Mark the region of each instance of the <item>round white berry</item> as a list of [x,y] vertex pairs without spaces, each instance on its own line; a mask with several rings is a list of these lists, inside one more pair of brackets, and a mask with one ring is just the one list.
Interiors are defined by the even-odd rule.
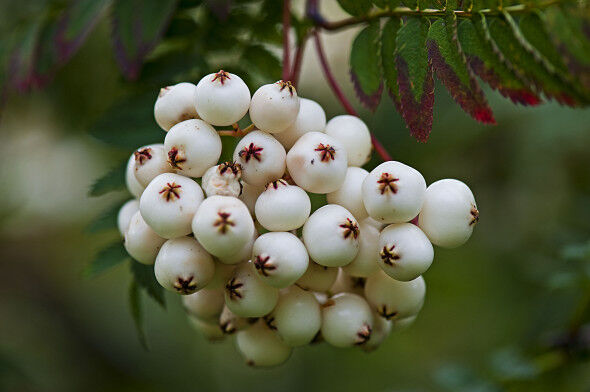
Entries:
[[271,314],[265,316],[265,320],[268,326],[276,332],[286,344],[292,347],[301,346],[308,344],[312,341],[319,331],[321,326],[321,313],[320,306],[313,293],[308,291],[303,290],[296,286],[291,286],[281,291],[278,302]]
[[220,288],[224,288],[226,283],[233,272],[235,268],[235,265],[230,265],[222,263],[215,259],[215,271],[213,277],[209,283],[207,284],[206,288],[211,290]]
[[365,123],[358,117],[350,115],[340,115],[331,119],[326,125],[325,133],[340,141],[344,146],[348,154],[348,166],[362,166],[370,160],[372,149],[372,144],[370,132]]
[[237,198],[226,196],[211,196],[203,201],[196,213],[192,222],[192,227],[195,237],[209,253],[217,257],[228,257],[241,251],[244,246],[252,239],[255,230],[253,221],[246,206]]
[[142,216],[154,231],[164,238],[174,238],[186,235],[191,233],[191,224],[193,217],[204,198],[203,192],[199,185],[192,179],[177,174],[169,173],[165,173],[156,177],[148,186],[142,195],[140,201],[140,209]]
[[117,226],[120,233],[123,238],[129,226],[131,219],[139,210],[139,201],[136,199],[131,199],[124,204],[119,210],[117,217]]
[[311,209],[311,202],[309,197],[305,191],[297,186],[290,185],[284,180],[280,179],[267,184],[265,191],[261,193],[256,202],[255,207],[255,212],[257,220],[265,229],[272,231],[288,231],[297,229],[303,225],[309,216]]
[[309,218],[303,227],[303,240],[312,260],[319,264],[330,267],[336,267],[345,265],[349,263],[357,256],[359,248],[359,242],[358,238],[359,230],[357,221],[348,210],[338,205],[328,204],[315,211]]
[[255,270],[251,263],[247,262],[240,265],[236,268],[225,286],[225,302],[228,308],[235,314],[242,317],[261,317],[271,312],[277,302],[279,293],[278,289],[264,283]]
[[326,125],[326,116],[322,107],[316,102],[312,100],[299,97],[300,107],[295,121],[286,129],[274,135],[276,138],[288,151],[302,135],[308,132],[324,132]]
[[321,332],[324,339],[330,344],[336,347],[343,347],[362,346],[370,339],[373,327],[373,316],[371,308],[361,296],[350,293],[341,293],[332,297],[322,308],[322,321]]
[[218,126],[227,126],[238,122],[247,112],[250,105],[250,92],[247,86],[241,78],[237,75],[220,70],[219,72],[210,74],[202,78],[197,85],[194,97],[197,111],[200,117],[208,123]]
[[207,287],[189,295],[182,296],[182,302],[186,311],[193,316],[203,320],[213,321],[217,322],[217,320],[220,315],[225,304],[224,297],[224,293],[222,288],[213,289],[209,289],[207,284]]
[[181,237],[166,241],[159,252],[154,265],[154,271],[157,281],[166,289],[184,295],[191,294],[203,288],[210,282],[214,275],[215,265],[213,259],[195,239],[190,237]]
[[213,342],[222,340],[226,337],[216,321],[205,320],[189,315],[188,318],[189,323],[194,330],[195,330],[208,340]]
[[279,81],[275,83],[261,86],[253,95],[250,105],[250,117],[253,124],[259,129],[271,133],[278,133],[283,131],[295,121],[299,111],[300,103],[295,89],[290,82]]
[[409,223],[402,223],[400,224],[392,224],[383,229],[379,237],[379,259],[378,264],[388,275],[397,280],[404,281],[409,281],[414,279],[426,272],[432,263],[434,256],[434,251],[432,245],[424,233],[416,225]]
[[226,265],[233,265],[238,264],[245,261],[249,261],[251,259],[254,242],[258,237],[258,233],[255,229],[251,240],[246,243],[237,253],[222,257],[218,258],[219,262]]
[[333,192],[342,186],[346,176],[347,166],[347,154],[342,144],[335,139],[321,132],[309,132],[305,134],[296,142],[287,155],[287,166],[289,173],[296,184],[308,192],[323,194]]
[[170,173],[174,171],[170,164],[168,162],[168,158],[163,144],[155,144],[149,146],[140,148],[134,152],[135,161],[134,168],[134,174],[138,182],[145,188],[157,175],[164,173]]
[[239,199],[243,201],[246,205],[253,216],[255,213],[255,206],[257,199],[261,193],[265,190],[265,186],[256,186],[248,184],[244,182],[243,184],[241,196],[240,194]]
[[338,272],[338,268],[333,268],[320,265],[310,260],[306,272],[299,278],[295,284],[302,289],[317,292],[325,292],[329,290],[337,279]]
[[284,147],[272,136],[266,132],[258,131],[254,131],[243,137],[237,145],[233,155],[233,160],[242,166],[242,177],[245,182],[251,185],[260,186],[265,185],[269,182],[281,178],[284,173],[286,165],[285,161],[286,157],[286,153]]
[[[135,198],[140,198],[145,188],[143,185],[141,185],[135,176],[135,155],[133,152],[127,162],[125,177],[125,181],[127,189]],[[148,145],[143,147],[149,147]]]
[[365,297],[374,310],[375,310],[383,317],[387,319],[401,319],[412,316],[418,313],[423,306],[426,288],[424,280],[421,276],[411,281],[407,282],[399,281],[395,280],[382,271],[380,271],[367,278],[365,285]]
[[473,194],[467,185],[460,181],[452,179],[443,179],[432,184],[427,188],[423,206],[419,218],[419,225],[433,244],[447,248],[455,248],[465,243],[471,236],[473,229],[479,218],[479,214]]
[[395,320],[392,320],[392,331],[396,332],[405,330],[406,329],[410,327],[415,321],[417,317],[417,315],[412,316],[401,319]]
[[252,254],[252,262],[261,279],[268,285],[279,288],[284,288],[292,284],[300,278],[307,270],[309,259],[305,246],[296,236],[288,232],[269,232],[258,237],[254,243]]
[[201,177],[207,169],[216,164],[221,154],[222,149],[222,145],[220,136],[212,126],[200,119],[194,119],[181,122],[172,127],[167,134],[164,141],[165,148],[167,152],[169,164],[178,172],[186,176],[195,177]]
[[341,268],[349,275],[355,277],[367,277],[378,271],[380,259],[379,254],[379,230],[369,223],[367,218],[359,222],[359,252],[352,262]]
[[253,324],[252,319],[242,317],[235,315],[225,304],[219,318],[218,325],[219,329],[225,334],[232,334],[237,331],[244,329]]
[[385,224],[374,219],[370,217],[368,217],[363,220],[366,222],[366,223],[372,226],[378,230],[381,231],[385,225]]
[[340,293],[351,293],[363,296],[364,292],[364,287],[366,279],[361,277],[354,277],[349,275],[341,268],[339,268],[337,278],[336,280],[330,289],[329,292],[333,295]]
[[194,102],[194,96],[196,89],[195,84],[184,82],[172,86],[168,86],[161,89],[154,106],[154,116],[158,124],[164,131],[168,131],[171,127],[180,122],[190,119],[194,119],[198,118]]
[[369,216],[384,223],[401,223],[409,221],[418,215],[423,203],[426,186],[424,178],[417,170],[397,161],[389,161],[381,164],[371,171],[363,182],[362,193],[363,201]]
[[256,367],[268,367],[280,365],[288,359],[291,353],[292,349],[281,340],[279,336],[266,325],[263,320],[260,320],[250,327],[237,333],[236,342],[239,351],[248,365]]
[[241,166],[242,165],[231,162],[226,162],[209,168],[202,177],[202,187],[208,197],[209,196],[217,195],[238,197],[241,193],[242,189],[242,185],[240,180],[242,171]]
[[356,219],[360,221],[368,216],[368,214],[365,208],[362,197],[362,185],[369,172],[364,169],[357,167],[349,167],[346,172],[345,180],[340,187],[335,191],[327,194],[327,199],[328,203],[341,205],[351,212]]
[[129,225],[125,233],[125,238],[124,245],[126,250],[132,258],[143,264],[153,264],[155,261],[159,251],[166,239],[159,236],[144,220],[138,210],[130,220]]
[[[391,333],[394,322],[390,320],[387,320],[379,315],[378,313],[374,312],[373,317],[374,322],[372,332],[370,337],[368,341],[361,348],[367,352],[371,352],[377,349],[385,340]],[[399,321],[395,321],[396,324]]]

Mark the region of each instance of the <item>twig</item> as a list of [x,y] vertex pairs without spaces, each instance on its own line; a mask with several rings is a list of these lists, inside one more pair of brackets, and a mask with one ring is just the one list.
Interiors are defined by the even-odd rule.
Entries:
[[252,124],[247,127],[242,129],[238,127],[240,126],[236,123],[232,125],[233,129],[231,130],[219,130],[218,133],[221,136],[223,136],[242,137],[256,129],[254,125],[255,124]]
[[283,0],[283,12],[282,16],[283,30],[283,59],[282,78],[284,81],[288,81],[291,75],[290,45],[289,35],[290,31],[291,14],[290,13],[290,0]]
[[291,73],[290,78],[291,81],[294,86],[297,86],[301,70],[303,56],[308,38],[310,33],[306,33],[301,39],[298,45],[295,56],[294,62]]

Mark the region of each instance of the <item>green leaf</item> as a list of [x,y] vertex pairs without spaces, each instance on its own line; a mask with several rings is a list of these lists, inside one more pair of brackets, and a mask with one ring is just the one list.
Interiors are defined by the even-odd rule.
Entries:
[[170,21],[177,4],[177,0],[142,1],[138,0],[115,0],[112,8],[111,17],[113,36],[112,34],[115,57],[124,75],[129,79],[134,80],[138,78],[143,61],[160,40]]
[[38,46],[38,42],[40,38],[44,19],[43,17],[37,17],[32,22],[22,26],[15,34],[15,40],[14,49],[10,55],[9,62],[7,69],[8,81],[11,87],[22,92],[28,91],[36,85],[34,74],[35,61]]
[[380,30],[379,23],[372,23],[361,31],[354,40],[351,51],[350,60],[350,75],[357,95],[362,104],[373,111],[377,108],[381,99],[383,85],[381,75],[381,65],[379,41]]
[[408,17],[403,26],[399,29],[396,40],[396,49],[395,56],[397,68],[399,89],[402,115],[412,135],[424,143],[428,139],[432,126],[434,95],[434,86],[432,66],[428,58],[426,47],[426,42],[429,26],[428,20],[421,17]]
[[400,4],[400,0],[373,0],[373,3],[378,7],[382,9],[393,9],[399,6]]
[[133,260],[132,259],[130,265],[133,278],[137,285],[146,291],[148,295],[164,308],[166,307],[164,295],[164,290],[161,285],[157,282],[155,278],[153,265],[146,265]]
[[348,13],[352,15],[362,15],[367,13],[371,9],[372,3],[370,0],[338,0],[339,5]]
[[393,101],[398,112],[401,112],[397,68],[395,61],[396,41],[397,35],[401,25],[401,20],[398,18],[392,18],[387,21],[382,31],[381,44],[381,54],[383,73],[388,93]]
[[148,351],[147,341],[143,324],[143,310],[141,300],[141,295],[138,284],[133,279],[130,284],[129,295],[129,302],[130,310],[132,317],[141,346]]
[[89,192],[89,196],[100,196],[113,191],[123,190],[126,186],[125,179],[125,175],[127,164],[126,160],[120,164],[109,171],[93,183]]
[[568,73],[567,68],[560,54],[552,43],[551,38],[539,13],[534,12],[521,17],[519,21],[519,27],[524,37],[544,58],[548,60],[550,64],[554,67],[557,72]]
[[261,80],[277,80],[281,78],[281,61],[272,53],[267,49],[261,45],[253,45],[245,48],[245,49],[241,57],[241,62],[249,71],[257,74]]
[[95,233],[107,230],[117,229],[117,223],[118,213],[120,209],[128,200],[122,200],[104,210],[96,219],[87,226],[86,231],[90,233]]
[[96,256],[84,271],[84,275],[89,278],[92,278],[115,266],[120,264],[129,259],[129,257],[123,245],[122,241],[118,241],[112,244],[98,252]]
[[465,111],[475,119],[483,123],[495,124],[493,114],[479,85],[467,65],[467,61],[458,43],[457,36],[457,22],[455,14],[451,12],[444,18],[438,19],[431,24],[428,36],[428,52],[438,78],[445,86],[453,98],[461,107]]

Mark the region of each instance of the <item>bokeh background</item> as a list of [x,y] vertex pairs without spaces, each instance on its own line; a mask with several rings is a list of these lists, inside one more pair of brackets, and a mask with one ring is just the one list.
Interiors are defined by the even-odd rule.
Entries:
[[[499,125],[481,127],[455,105],[444,88],[437,88],[433,132],[427,145],[414,140],[387,98],[374,114],[361,110],[362,117],[396,158],[422,171],[428,183],[448,177],[464,180],[475,193],[482,218],[470,242],[457,250],[436,249],[435,263],[426,274],[427,294],[425,306],[412,328],[394,334],[374,353],[333,348],[322,344],[295,350],[290,360],[278,369],[248,369],[237,353],[232,339],[211,344],[189,327],[177,296],[167,295],[166,311],[145,297],[145,324],[150,350],[145,352],[137,338],[127,300],[130,276],[127,262],[89,280],[83,272],[98,250],[118,237],[116,232],[89,233],[88,227],[104,209],[128,196],[121,192],[91,199],[87,195],[93,180],[126,158],[132,149],[114,149],[87,134],[108,108],[118,105],[135,85],[122,78],[112,53],[109,22],[102,20],[85,44],[45,89],[8,95],[0,115],[0,391],[160,391],[164,390],[227,391],[496,391],[590,391],[590,364],[588,357],[590,307],[590,111],[564,108],[552,103],[535,108],[516,107],[493,91],[486,91]],[[344,113],[324,81],[312,45],[308,45],[298,94],[321,102],[329,117]],[[323,36],[331,64],[350,98],[353,94],[346,69],[353,30]],[[36,12],[28,2],[0,1],[0,25],[5,30],[20,16]],[[345,14],[330,0],[324,9],[335,18]],[[145,114],[149,117],[158,89],[151,88]],[[195,65],[188,58],[184,64],[188,71]],[[197,70],[191,81],[196,82],[203,71]],[[158,128],[151,118],[146,119],[157,133]]]

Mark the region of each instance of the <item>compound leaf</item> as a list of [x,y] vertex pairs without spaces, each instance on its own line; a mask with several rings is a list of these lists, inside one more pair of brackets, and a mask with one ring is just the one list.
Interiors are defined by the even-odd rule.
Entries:
[[395,60],[396,42],[397,35],[401,25],[401,20],[398,18],[391,18],[385,25],[382,31],[381,42],[381,55],[383,74],[388,93],[391,98],[392,99],[397,110],[401,113],[399,88],[398,81],[397,68]]
[[362,103],[368,108],[373,111],[377,108],[381,99],[383,85],[381,75],[381,64],[379,42],[380,27],[378,23],[373,23],[366,27],[358,34],[353,43],[350,58],[350,75],[357,95]]
[[127,165],[127,162],[123,162],[106,173],[92,184],[89,193],[90,196],[100,196],[113,191],[123,190],[126,186],[125,181],[125,173]]

